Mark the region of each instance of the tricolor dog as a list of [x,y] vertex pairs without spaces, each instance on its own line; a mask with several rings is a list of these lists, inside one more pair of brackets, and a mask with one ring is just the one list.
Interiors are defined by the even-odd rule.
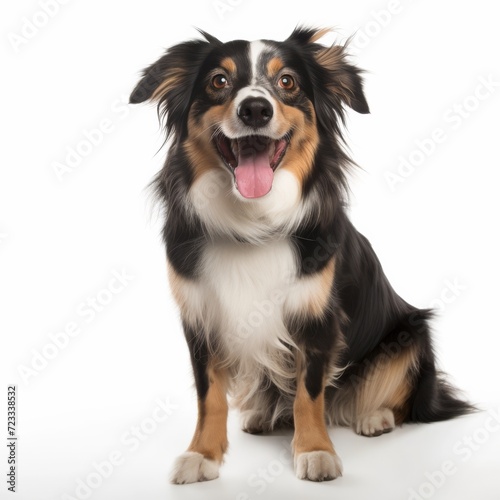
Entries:
[[165,165],[154,181],[155,191],[165,210],[164,234],[170,284],[181,313],[182,322],[191,357],[198,398],[198,422],[190,446],[176,461],[172,478],[173,483],[189,483],[217,478],[228,445],[226,425],[229,395],[241,411],[242,430],[251,433],[263,433],[280,426],[294,426],[292,447],[296,477],[315,481],[332,480],[342,474],[342,465],[326,429],[329,424],[348,426],[364,436],[379,436],[406,422],[432,422],[459,416],[474,408],[458,398],[436,366],[428,324],[432,312],[411,306],[393,290],[369,241],[353,227],[346,214],[346,176],[353,165],[342,146],[342,124],[347,107],[361,114],[369,113],[360,69],[348,62],[345,45],[324,46],[318,42],[327,30],[297,28],[286,41],[233,41],[224,43],[202,31],[203,38],[175,45],[146,70],[130,98],[132,103],[155,102],[165,120],[167,137],[171,140]]

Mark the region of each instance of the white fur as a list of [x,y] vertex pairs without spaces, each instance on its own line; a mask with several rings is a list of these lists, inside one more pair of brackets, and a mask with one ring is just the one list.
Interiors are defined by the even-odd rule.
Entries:
[[252,85],[241,88],[235,96],[235,103],[239,103],[248,97],[266,97],[270,99],[271,95],[267,89],[263,87],[255,85]]
[[270,241],[266,246],[259,246],[222,240],[209,246],[204,254],[201,280],[207,296],[204,324],[213,325],[213,330],[217,331],[222,342],[227,363],[232,367],[239,387],[244,388],[245,394],[238,394],[239,398],[249,397],[257,390],[264,372],[285,392],[291,392],[295,374],[291,361],[290,352],[284,343],[294,347],[294,343],[284,323],[283,302],[286,297],[289,282],[293,281],[296,267],[295,256],[289,243],[285,240]]
[[385,408],[381,408],[371,413],[373,414],[358,417],[356,424],[356,432],[365,436],[375,436],[392,431],[395,427],[394,415],[391,409]]
[[171,478],[171,482],[175,484],[183,484],[216,479],[219,475],[219,465],[216,461],[205,458],[202,454],[195,452],[185,452],[177,458],[174,467]]
[[232,174],[221,167],[220,171],[212,169],[201,176],[192,186],[189,193],[192,208],[207,227],[209,234],[229,236],[234,239],[235,235],[254,243],[259,244],[272,235],[274,240],[281,229],[285,235],[298,226],[311,210],[311,201],[303,202],[301,198],[301,187],[297,178],[290,171],[279,167],[275,173],[271,191],[261,198],[247,200],[237,191]]
[[262,40],[257,40],[250,43],[250,58],[252,74],[252,85],[256,85],[258,78],[258,67],[259,61],[263,53],[266,49],[266,45]]
[[296,476],[300,479],[306,479],[316,481],[332,480],[342,475],[343,468],[340,458],[335,454],[324,451],[315,451],[311,452],[303,453],[297,455],[294,460]]

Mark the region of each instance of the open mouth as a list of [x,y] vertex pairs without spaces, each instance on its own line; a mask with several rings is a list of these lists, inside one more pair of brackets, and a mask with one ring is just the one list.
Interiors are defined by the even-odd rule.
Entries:
[[215,139],[215,144],[220,155],[224,162],[235,175],[236,187],[243,197],[252,199],[264,196],[271,190],[274,177],[274,172],[281,162],[289,145],[289,134],[282,138],[277,140],[268,137],[256,135],[233,139],[229,138],[219,133]]

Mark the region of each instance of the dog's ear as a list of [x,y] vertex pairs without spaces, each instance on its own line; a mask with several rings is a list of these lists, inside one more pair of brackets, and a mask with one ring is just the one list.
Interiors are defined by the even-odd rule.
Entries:
[[348,62],[348,56],[345,45],[333,45],[328,47],[315,42],[331,31],[330,29],[315,29],[298,27],[288,39],[295,43],[298,49],[302,50],[309,62],[308,66],[311,79],[313,85],[314,103],[318,119],[322,125],[329,129],[338,129],[337,118],[344,119],[344,105],[348,106],[359,113],[369,113],[369,107],[363,89],[362,70]]
[[130,95],[130,103],[135,104],[144,102],[149,100],[157,102],[163,114],[167,115],[166,125],[169,134],[179,123],[186,123],[191,99],[192,91],[202,64],[215,45],[222,44],[219,40],[204,32],[200,31],[206,40],[194,40],[182,43],[169,48],[161,58],[143,71],[142,77]]
[[359,113],[366,114],[370,112],[366,98],[363,91],[363,81],[361,76],[362,70],[347,62],[346,46],[337,45],[333,45],[329,47],[323,47],[316,52],[315,57],[320,66],[326,70],[328,75],[327,87],[329,91],[338,96],[347,105]]

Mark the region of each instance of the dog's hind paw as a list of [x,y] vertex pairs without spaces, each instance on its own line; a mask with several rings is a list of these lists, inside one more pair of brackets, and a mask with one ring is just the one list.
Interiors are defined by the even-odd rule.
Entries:
[[371,414],[357,419],[355,429],[357,433],[369,437],[375,437],[392,431],[395,427],[395,421],[393,411],[387,408],[380,408]]
[[189,452],[189,451],[182,454],[176,459],[171,477],[171,482],[174,484],[184,484],[212,480],[218,478],[219,474],[219,465],[216,461],[206,458],[201,454],[197,452]]
[[265,414],[256,411],[250,410],[246,410],[248,411],[242,412],[240,421],[242,430],[250,434],[258,434],[267,432],[271,431],[271,425],[267,422],[265,418]]

